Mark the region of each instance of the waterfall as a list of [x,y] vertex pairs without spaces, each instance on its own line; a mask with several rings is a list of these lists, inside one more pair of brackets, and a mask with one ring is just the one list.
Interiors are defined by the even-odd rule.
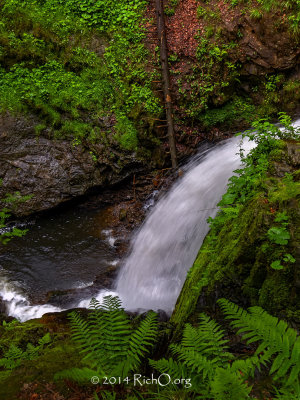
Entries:
[[[183,169],[184,173],[174,184],[165,196],[160,199],[149,213],[144,223],[134,236],[129,254],[122,266],[116,282],[114,291],[101,290],[96,297],[100,302],[106,294],[117,295],[121,298],[123,305],[127,310],[150,309],[156,310],[161,309],[171,314],[186,277],[187,271],[191,268],[203,241],[209,230],[206,218],[215,216],[217,212],[217,205],[226,190],[228,180],[241,165],[239,153],[239,138],[235,137],[218,144],[211,148],[202,149]],[[49,304],[39,305],[31,305],[24,291],[9,282],[5,278],[0,276],[0,296],[6,308],[7,313],[23,321],[39,317],[47,312],[61,311],[62,309]],[[74,307],[88,307],[91,299],[84,299],[74,304]],[[244,141],[243,147],[246,153],[255,146],[253,142]],[[300,126],[300,120],[296,120],[294,126]]]
[[[225,191],[229,178],[233,175],[233,171],[239,168],[241,163],[238,151],[239,139],[235,137],[221,143],[210,149],[197,155],[187,166],[182,177],[175,183],[166,196],[157,203],[134,238],[131,251],[122,268],[117,279],[116,290],[122,301],[125,308],[131,310],[140,309],[162,309],[169,313],[171,312],[185,280],[187,272],[194,262],[200,247],[209,229],[207,218],[216,216],[217,205]],[[245,142],[243,146],[246,152],[253,147],[253,143]]]

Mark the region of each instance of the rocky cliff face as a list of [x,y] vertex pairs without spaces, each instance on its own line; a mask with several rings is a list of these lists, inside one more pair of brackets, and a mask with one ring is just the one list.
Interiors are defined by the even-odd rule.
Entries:
[[229,35],[233,38],[239,36],[240,55],[236,58],[243,63],[242,73],[246,75],[264,75],[267,73],[271,73],[295,69],[299,62],[300,50],[298,44],[297,35],[292,33],[288,27],[287,18],[282,11],[261,14],[258,19],[252,17],[247,13],[245,16],[242,10],[232,11],[228,16],[228,6],[221,9],[221,20]]
[[70,140],[62,139],[53,140],[42,136],[38,137],[34,132],[35,120],[22,117],[16,117],[6,114],[0,117],[0,178],[2,182],[0,189],[0,199],[5,198],[6,194],[18,192],[23,196],[32,195],[31,199],[18,205],[14,211],[17,216],[25,215],[35,212],[46,210],[66,201],[85,194],[90,189],[97,186],[107,186],[115,184],[123,180],[130,174],[140,169],[143,165],[142,160],[137,160],[133,154],[125,151],[119,153],[112,145],[110,152],[100,144],[87,147],[82,144],[74,146]]
[[285,110],[292,112],[299,107],[300,92],[299,47],[299,30],[291,24],[297,14],[297,6],[288,8],[275,1],[273,7],[267,9],[266,1],[251,2],[216,0],[207,1],[189,0],[176,2],[169,0],[167,8],[167,29],[170,58],[172,86],[178,123],[177,129],[190,134],[195,131],[190,126],[199,129],[239,129],[250,124],[253,119],[270,116],[275,118],[277,112]]
[[[299,30],[291,30],[292,9],[275,8],[267,12],[261,8],[263,3],[233,2],[222,0],[201,1],[195,0],[169,0],[166,4],[169,59],[178,155],[187,155],[204,137],[211,139],[222,137],[224,133],[250,125],[254,118],[273,116],[284,109],[293,112],[299,104],[300,94],[299,45]],[[112,111],[109,118],[114,119],[113,123],[99,126],[97,111],[83,110],[84,104],[65,110],[61,99],[56,105],[56,94],[49,104],[49,88],[45,85],[40,102],[32,100],[41,94],[33,91],[32,99],[18,99],[22,104],[23,116],[14,117],[6,112],[1,112],[0,123],[0,199],[8,193],[19,191],[21,195],[34,195],[29,201],[18,206],[17,213],[23,215],[47,209],[86,193],[95,186],[106,186],[119,182],[140,168],[152,165],[163,165],[163,152],[168,149],[163,116],[156,111],[140,111],[141,104],[137,104],[127,116],[119,113],[119,137],[127,128],[129,138],[133,127],[138,131],[138,147],[130,151],[128,145],[121,147],[115,142],[110,133],[117,121]],[[23,42],[32,29],[30,24],[25,28],[16,26],[16,37],[23,37],[18,48],[4,36],[1,40],[8,52],[4,62],[5,74],[12,66],[12,62],[20,61],[31,64],[39,42]],[[69,70],[80,72],[84,64],[95,66],[88,58],[91,54],[85,53],[86,57],[69,61],[64,66],[68,71],[60,78],[73,76]],[[105,48],[101,40],[95,43],[92,35],[88,37],[89,46],[101,60]],[[88,134],[80,132],[89,124],[88,133],[95,128],[103,134],[97,142],[89,142]],[[153,38],[153,33],[149,33],[144,43],[153,54],[157,43]],[[62,65],[67,55],[71,54],[72,38],[64,43],[66,49],[60,55]],[[69,122],[67,135],[61,135],[61,139],[53,139],[53,130],[65,127]],[[140,67],[139,71],[159,69],[150,62]],[[124,87],[139,93],[131,77]],[[47,29],[32,33],[42,37],[48,43]],[[85,136],[76,147],[72,142],[72,136]],[[152,92],[157,94],[161,84],[154,79]],[[149,1],[148,15],[154,17],[154,10]],[[41,134],[37,136],[34,129],[42,124]],[[155,136],[160,137],[163,145],[159,145]],[[82,119],[80,129],[76,118]],[[22,29],[28,30],[27,35],[23,35]],[[80,32],[75,32],[80,40]],[[128,101],[126,95],[122,101]]]

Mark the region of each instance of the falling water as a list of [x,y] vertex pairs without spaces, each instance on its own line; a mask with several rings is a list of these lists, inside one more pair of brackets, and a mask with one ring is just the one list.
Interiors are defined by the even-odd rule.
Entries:
[[[122,300],[126,309],[161,309],[171,312],[182,287],[188,270],[192,266],[203,240],[208,232],[209,228],[206,218],[215,216],[217,211],[217,205],[225,191],[229,179],[232,175],[234,170],[239,168],[241,162],[238,153],[239,138],[232,138],[201,154],[199,162],[199,154],[185,169],[184,175],[156,205],[135,237],[130,254],[122,268],[117,280],[116,291]],[[243,146],[247,152],[253,145],[247,141]]]
[[[133,238],[131,250],[120,271],[115,287],[115,291],[100,291],[96,297],[100,302],[106,294],[118,295],[121,299],[125,308],[129,310],[145,309],[164,310],[170,314],[173,309],[177,298],[185,280],[187,272],[192,265],[199,249],[209,229],[206,218],[215,216],[217,211],[217,205],[226,189],[228,180],[241,165],[239,154],[239,139],[235,137],[210,148],[203,150],[185,167],[183,176],[178,180],[164,197],[155,205],[142,226]],[[39,317],[46,312],[62,310],[49,304],[31,306],[25,292],[0,276],[0,296],[6,305],[7,313],[22,320]],[[73,304],[74,307],[89,307],[90,297]],[[243,147],[246,153],[253,147],[253,142],[244,142]],[[300,119],[293,124],[299,127]]]

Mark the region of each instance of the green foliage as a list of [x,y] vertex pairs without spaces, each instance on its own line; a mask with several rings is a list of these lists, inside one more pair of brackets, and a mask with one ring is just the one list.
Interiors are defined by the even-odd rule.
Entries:
[[[178,361],[176,361],[172,358],[155,361],[151,359],[150,364],[161,373],[167,373],[173,377],[189,377],[191,380],[191,387],[187,389],[190,393],[192,399],[192,393],[201,394],[204,398],[229,399],[245,399],[251,389],[244,384],[242,379],[236,369],[230,366],[230,361],[235,357],[228,350],[227,341],[224,337],[224,332],[216,322],[205,315],[201,313],[198,327],[196,328],[189,324],[185,326],[182,340],[180,344],[174,344],[169,347],[171,351]],[[240,368],[246,368],[246,362],[240,362]]]
[[[263,14],[268,13],[275,13],[281,10],[281,18],[282,22],[287,21],[290,29],[292,33],[297,34],[299,33],[300,7],[299,0],[257,0],[252,6],[250,13],[251,17],[257,19],[262,18]],[[247,5],[248,1],[244,0],[231,0],[231,5],[236,5],[243,2]],[[283,18],[288,14],[288,18]]]
[[262,14],[258,9],[254,8],[250,11],[250,16],[255,19],[259,19],[262,18]]
[[[277,139],[296,139],[300,129],[292,127],[290,117],[283,113],[280,113],[279,118],[283,128],[273,125],[265,119],[253,122],[253,130],[249,130],[242,134],[243,138],[247,137],[250,141],[254,141],[257,145],[254,149],[252,149],[246,157],[241,143],[240,153],[243,164],[243,168],[235,171],[238,175],[230,178],[227,193],[223,196],[219,206],[222,208],[215,219],[209,219],[210,226],[215,227],[217,231],[227,221],[238,216],[241,205],[251,198],[263,184],[266,178],[269,167],[269,155],[275,149],[280,148],[281,142]],[[270,228],[267,234],[269,239],[276,244],[287,244],[290,235],[286,229],[287,224],[285,215],[278,215],[274,222],[281,222],[281,227],[274,227]]]
[[88,383],[92,376],[105,377],[117,376],[122,378],[127,376],[132,371],[136,370],[140,365],[142,360],[152,346],[156,339],[157,329],[156,314],[152,312],[148,313],[144,320],[133,330],[131,326],[127,315],[121,307],[121,303],[118,297],[105,296],[102,305],[94,299],[91,304],[94,310],[89,315],[87,320],[83,320],[76,312],[70,313],[70,318],[73,334],[73,338],[84,355],[83,361],[89,366],[83,369],[75,368],[57,373],[56,378],[64,379],[67,378],[82,382]]
[[[210,218],[210,231],[205,239],[193,265],[188,274],[171,318],[172,323],[176,324],[178,333],[186,319],[194,313],[200,297],[207,299],[208,303],[219,289],[230,294],[233,286],[239,288],[238,293],[252,304],[261,306],[270,312],[279,315],[286,315],[290,320],[299,322],[299,294],[294,278],[297,273],[297,251],[295,247],[297,240],[297,227],[299,223],[299,204],[298,199],[300,191],[299,176],[288,155],[288,148],[297,149],[297,143],[290,139],[297,137],[297,130],[288,124],[289,118],[281,114],[282,130],[264,121],[255,124],[256,130],[248,134],[258,144],[248,155],[241,149],[243,167],[230,180],[227,191],[219,204],[220,210],[214,219]],[[273,227],[285,229],[292,239],[286,244],[278,244],[269,240],[267,232]],[[276,172],[281,169],[291,171],[283,178]],[[287,138],[287,143],[279,138]]]
[[203,6],[198,6],[197,9],[197,14],[198,18],[201,18],[206,16],[207,15],[207,11],[206,8],[202,7]]
[[271,268],[275,269],[276,270],[280,270],[284,268],[285,267],[281,265],[281,261],[280,260],[276,260],[271,263]]
[[[259,188],[263,189],[263,182],[265,182],[270,165],[269,158],[270,153],[276,149],[280,149],[281,143],[278,139],[296,139],[299,129],[292,128],[290,118],[285,114],[280,112],[280,122],[284,128],[281,129],[265,120],[261,120],[253,123],[255,130],[246,132],[242,137],[247,137],[257,143],[257,147],[250,151],[249,155],[245,157],[242,147],[240,150],[241,157],[244,165],[243,169],[235,171],[239,175],[231,177],[227,192],[223,197],[219,205],[222,208],[214,219],[209,218],[208,221],[212,229],[211,241],[217,238],[217,233],[229,221],[238,217],[243,204],[250,200]],[[270,227],[266,233],[267,237],[271,243],[282,246],[286,246],[290,238],[288,218],[286,212],[280,213],[276,214],[274,221],[278,225]],[[273,270],[283,270],[285,265],[291,263],[294,258],[285,255],[283,259],[278,259],[278,255],[283,253],[274,252],[274,257],[270,265]],[[299,189],[295,189],[295,185],[293,181],[292,186],[292,196],[296,196]],[[289,190],[289,198],[291,198],[291,194]],[[285,196],[281,196],[282,201]]]
[[280,227],[273,227],[268,230],[267,234],[270,241],[277,244],[285,245],[287,244],[289,239],[290,239],[290,235],[286,228]]
[[[190,87],[183,96],[185,112],[193,119],[205,119],[204,112],[211,108],[217,108],[227,103],[229,87],[238,81],[240,65],[231,61],[237,47],[237,42],[225,40],[220,30],[215,27],[215,21],[218,17],[218,15],[207,9],[200,6],[198,10],[202,14],[207,18],[212,18],[213,24],[207,27],[204,35],[197,35],[198,46],[196,52],[197,61],[195,63],[193,69],[193,74],[189,75],[186,80]],[[205,122],[208,127],[214,123],[213,119],[226,120],[221,114],[228,112],[236,113],[234,102],[238,102],[241,100],[237,99],[228,104],[227,109],[222,109],[219,118],[218,111],[208,114]]]
[[175,10],[178,4],[178,0],[168,0],[168,1],[164,8],[164,11],[167,16],[173,16],[175,14]]
[[237,334],[242,334],[242,339],[247,341],[248,344],[255,342],[259,344],[256,350],[256,356],[263,354],[264,362],[271,362],[269,373],[275,382],[280,384],[283,389],[289,388],[292,394],[294,390],[300,396],[300,338],[296,330],[289,328],[287,323],[277,318],[270,315],[260,307],[253,307],[249,308],[249,313],[234,304],[224,299],[217,301],[227,318],[234,321],[230,323],[234,328],[238,328]]
[[[51,342],[51,337],[49,333],[47,333],[39,340],[37,346],[32,345],[31,343],[27,343],[26,350],[23,350],[19,347],[13,344],[10,345],[9,349],[5,352],[0,360],[0,367],[3,367],[4,369],[11,370],[19,367],[24,360],[33,360],[37,358],[43,350],[45,346],[49,345]],[[6,329],[9,329],[13,326],[9,324],[5,324]]]
[[231,101],[227,103],[223,106],[218,108],[211,108],[206,111],[200,117],[200,121],[203,122],[203,125],[208,128],[215,126],[222,126],[234,123],[238,121],[245,121],[252,122],[255,111],[255,107],[249,99],[244,99],[240,97],[236,97]]
[[[15,210],[20,203],[28,201],[33,195],[21,196],[19,192],[15,192],[14,194],[7,194],[5,198],[1,202],[6,204],[10,207],[5,207],[0,210],[0,243],[6,244],[14,237],[21,237],[27,233],[27,229],[20,229],[16,227],[10,227],[6,224],[11,215],[11,212]],[[1,181],[0,184],[1,186]]]
[[72,138],[77,144],[85,140],[102,142],[99,120],[108,116],[114,121],[114,114],[124,115],[128,121],[123,127],[122,133],[114,136],[125,149],[137,150],[137,130],[140,113],[160,113],[161,109],[158,98],[154,96],[151,86],[151,74],[146,71],[146,65],[149,55],[143,44],[144,33],[142,28],[143,16],[146,2],[137,0],[104,1],[54,0],[25,0],[21,2],[14,0],[5,0],[0,6],[1,10],[0,25],[0,58],[3,66],[0,70],[0,110],[5,110],[35,114],[41,122],[37,124],[36,131],[39,135],[46,130],[54,135]]
[[190,398],[194,398],[193,395],[201,394],[201,398],[207,398],[219,400],[239,400],[251,398],[250,393],[252,388],[248,385],[249,379],[253,378],[255,371],[260,370],[262,366],[269,369],[269,373],[277,390],[284,391],[292,396],[300,393],[299,379],[300,363],[300,338],[296,331],[288,327],[286,323],[270,315],[260,307],[251,307],[248,312],[225,299],[218,300],[218,302],[227,319],[234,320],[230,323],[234,329],[238,329],[237,335],[242,334],[242,339],[246,340],[248,344],[257,343],[257,347],[254,355],[238,358],[228,351],[228,340],[224,339],[225,333],[216,322],[202,313],[197,327],[186,324],[183,333],[183,337],[180,344],[172,344],[169,348],[176,358],[163,359],[156,361],[149,361],[152,366],[162,373],[167,373],[174,377],[181,376],[187,376],[191,378]]

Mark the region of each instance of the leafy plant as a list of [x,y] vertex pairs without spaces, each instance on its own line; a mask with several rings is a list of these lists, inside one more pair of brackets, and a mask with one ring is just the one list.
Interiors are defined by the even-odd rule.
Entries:
[[276,260],[271,263],[271,268],[272,268],[276,270],[280,270],[284,268],[284,267],[285,266],[281,265],[281,261],[280,260]]
[[269,240],[277,244],[285,245],[287,244],[289,239],[290,239],[290,235],[286,228],[284,227],[273,227],[269,229],[267,233]]
[[191,398],[200,394],[202,398],[207,398],[219,400],[239,400],[251,398],[250,393],[252,388],[248,383],[254,376],[255,371],[268,366],[269,372],[277,391],[288,393],[291,397],[300,394],[300,383],[299,379],[300,365],[300,337],[294,329],[289,328],[287,324],[270,315],[260,307],[250,307],[248,312],[225,299],[220,299],[218,302],[227,319],[232,320],[231,325],[234,329],[238,329],[237,335],[242,335],[242,339],[249,344],[258,343],[255,353],[247,358],[243,357],[238,358],[229,352],[228,342],[225,338],[225,333],[216,322],[204,314],[200,315],[198,327],[186,324],[183,333],[183,337],[180,344],[172,344],[169,349],[175,358],[163,359],[157,361],[151,360],[150,364],[161,373],[166,373],[174,377],[190,377],[192,385],[188,390]]
[[237,334],[242,334],[242,339],[247,340],[247,344],[255,343],[259,344],[256,350],[255,355],[257,356],[261,354],[265,362],[269,362],[271,365],[269,372],[275,382],[281,383],[283,389],[289,388],[291,392],[295,391],[300,396],[300,338],[296,330],[289,328],[287,323],[277,318],[270,315],[260,307],[250,307],[248,312],[224,299],[217,301],[227,318],[234,321],[230,323],[234,328],[238,328]]
[[[227,192],[226,193],[219,204],[221,210],[214,219],[209,219],[210,226],[218,230],[226,222],[238,215],[240,205],[250,200],[265,180],[268,170],[270,164],[268,158],[270,153],[275,149],[280,148],[281,144],[279,139],[296,139],[299,133],[299,128],[292,127],[290,117],[283,113],[279,113],[279,120],[283,128],[276,126],[265,119],[253,122],[253,129],[249,130],[242,134],[242,138],[245,138],[256,143],[256,147],[250,151],[248,155],[244,155],[243,145],[243,141],[240,146],[240,154],[243,165],[243,168],[235,171],[238,175],[230,178]],[[287,215],[279,213],[274,221],[280,223],[281,227],[273,227],[268,230],[267,236],[273,243],[278,244],[286,245],[290,237],[287,227]]]
[[83,361],[89,367],[81,368],[75,368],[57,373],[55,378],[66,379],[72,379],[81,382],[88,383],[93,376],[98,376],[100,380],[104,377],[118,376],[121,379],[127,377],[129,373],[140,366],[142,360],[149,351],[156,339],[157,333],[157,315],[153,312],[149,312],[145,318],[141,322],[137,328],[132,329],[128,316],[121,307],[121,302],[118,297],[105,296],[102,304],[93,299],[91,303],[93,310],[89,315],[87,320],[83,320],[78,313],[74,312],[70,314],[70,320],[73,333],[73,338],[84,355]]
[[[143,15],[146,3],[140,0],[100,1],[84,0],[48,0],[42,1],[28,0],[21,2],[14,0],[6,0],[0,7],[1,11],[0,24],[1,59],[0,78],[0,109],[12,112],[23,112],[37,115],[40,120],[36,127],[37,134],[41,134],[46,129],[54,136],[63,136],[72,139],[77,143],[92,141],[104,142],[107,147],[107,139],[100,136],[99,120],[109,117],[115,122],[115,114],[124,115],[128,120],[121,135],[107,135],[108,139],[116,139],[122,148],[137,151],[137,131],[141,113],[157,114],[161,112],[160,100],[153,93],[151,83],[151,72],[147,73],[146,62],[151,58],[144,44]],[[99,47],[104,49],[99,54]],[[86,45],[93,42],[97,44]]]
[[250,16],[255,19],[259,19],[262,18],[262,14],[258,9],[254,8],[250,11]]
[[[27,344],[26,350],[23,350],[19,347],[13,344],[10,345],[9,349],[5,352],[3,356],[0,360],[0,366],[8,370],[12,370],[16,368],[21,365],[22,361],[27,360],[32,360],[36,359],[44,348],[51,343],[51,337],[49,333],[47,333],[38,341],[38,345],[36,347],[30,343]],[[5,324],[6,330],[8,325]]]
[[[2,198],[2,203],[8,204],[10,208],[6,207],[0,209],[0,243],[6,244],[14,237],[21,237],[27,233],[27,229],[20,229],[15,226],[9,226],[7,221],[11,216],[11,212],[17,208],[18,204],[28,201],[33,195],[21,196],[19,192],[15,192],[14,194],[7,194],[3,200]],[[0,183],[1,186],[1,180]]]

